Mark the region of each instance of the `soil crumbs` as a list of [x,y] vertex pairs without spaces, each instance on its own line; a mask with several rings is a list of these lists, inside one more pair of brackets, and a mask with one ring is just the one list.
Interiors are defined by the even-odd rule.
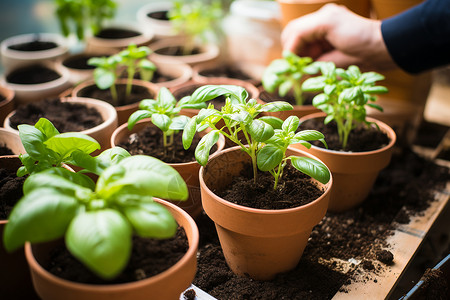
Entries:
[[301,260],[294,270],[279,275],[271,281],[263,282],[237,276],[232,273],[226,264],[212,221],[204,214],[197,220],[200,232],[198,271],[193,284],[218,299],[331,299],[338,291],[347,292],[346,286],[354,282],[376,281],[373,275],[385,272],[385,264],[389,265],[396,262],[385,239],[392,234],[396,224],[409,223],[410,218],[423,212],[434,199],[433,191],[442,189],[450,178],[449,170],[420,157],[409,149],[400,149],[395,152],[390,165],[381,172],[371,193],[362,206],[341,214],[329,213],[313,230]]
[[0,171],[0,220],[4,220],[8,219],[10,213],[15,205],[23,195],[22,187],[26,177],[16,177],[16,171],[1,168]]

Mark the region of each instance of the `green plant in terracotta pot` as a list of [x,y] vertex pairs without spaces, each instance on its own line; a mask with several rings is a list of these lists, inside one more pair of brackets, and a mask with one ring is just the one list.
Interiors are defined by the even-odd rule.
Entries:
[[[210,106],[191,119],[183,131],[184,146],[189,147],[193,134],[206,128],[213,129],[202,138],[196,149],[196,160],[204,166],[200,171],[200,180],[203,208],[210,218],[215,222],[224,255],[230,268],[238,275],[247,276],[260,280],[271,279],[278,273],[290,270],[298,263],[312,228],[322,219],[326,212],[331,182],[330,172],[326,166],[314,157],[289,146],[297,142],[309,148],[309,141],[317,139],[324,142],[322,133],[312,130],[295,133],[300,120],[294,116],[283,121],[275,117],[255,118],[264,111],[291,110],[291,105],[285,102],[274,102],[262,105],[254,99],[247,100],[248,95],[244,88],[236,86],[210,86],[202,86],[190,96],[200,102],[220,96],[227,96],[226,104],[219,111]],[[297,203],[291,206],[284,193],[288,188],[285,180],[288,168],[296,178],[304,176],[307,184],[320,191],[311,198],[305,194],[306,190],[297,191],[305,196],[307,205]],[[246,181],[250,184],[236,193],[249,196],[254,194],[256,185],[262,188],[262,198],[258,198],[254,204],[245,203],[224,198],[223,193],[231,188],[233,178],[238,178],[235,183]],[[208,150],[217,138],[220,133],[238,145],[223,151],[215,157],[209,157]],[[245,137],[242,141],[238,136],[241,131]],[[217,127],[219,121],[223,122],[225,126]],[[273,180],[266,181],[265,173]],[[247,170],[248,175],[240,177]],[[279,255],[282,248],[284,255]]]
[[[350,66],[347,70],[338,68],[331,62],[320,63],[321,75],[307,79],[303,84],[303,89],[308,91],[321,92],[313,100],[313,105],[324,112],[306,116],[301,119],[303,129],[313,119],[319,119],[318,123],[311,124],[312,127],[323,126],[321,131],[325,134],[330,150],[314,146],[306,150],[324,161],[333,173],[335,181],[330,203],[330,211],[343,211],[359,205],[367,196],[380,170],[388,165],[396,139],[395,133],[389,126],[382,122],[366,116],[366,106],[381,110],[376,103],[376,95],[388,92],[385,87],[376,85],[377,81],[382,80],[383,76],[375,72],[368,72],[362,73],[357,66]],[[365,143],[360,134],[367,136]],[[336,143],[330,143],[336,139]]]

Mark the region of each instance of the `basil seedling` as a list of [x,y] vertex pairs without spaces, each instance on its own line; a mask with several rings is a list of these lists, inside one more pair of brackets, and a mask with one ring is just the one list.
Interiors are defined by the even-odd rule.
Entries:
[[374,95],[388,92],[387,88],[383,86],[375,86],[376,82],[384,79],[384,75],[374,72],[361,73],[357,66],[351,66],[346,70],[340,68],[336,68],[335,64],[331,62],[319,63],[322,75],[305,80],[302,86],[305,91],[323,92],[313,98],[313,105],[325,112],[327,116],[324,121],[327,124],[334,120],[337,124],[339,139],[342,145],[342,149],[346,148],[350,132],[359,124],[368,125],[372,123],[366,120],[366,105],[382,111],[381,107],[373,102],[377,100]]

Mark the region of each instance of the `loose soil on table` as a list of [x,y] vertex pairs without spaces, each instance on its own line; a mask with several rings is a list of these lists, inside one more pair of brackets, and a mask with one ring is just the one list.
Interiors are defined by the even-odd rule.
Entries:
[[3,220],[7,219],[11,211],[14,206],[23,195],[22,187],[26,177],[16,177],[16,171],[0,168],[0,220]]
[[7,82],[15,84],[39,84],[53,81],[61,77],[57,72],[46,67],[37,65],[32,65],[34,66],[29,66],[17,69],[13,71],[9,74],[6,77]]
[[165,271],[181,259],[186,253],[188,249],[188,241],[184,229],[179,226],[175,237],[161,240],[134,236],[133,239],[132,251],[129,262],[123,272],[117,277],[110,281],[103,280],[95,275],[70,254],[70,253],[63,244],[54,248],[50,254],[50,258],[47,265],[42,266],[51,273],[61,278],[76,282],[94,284],[113,284],[131,282],[145,279]]
[[346,292],[346,285],[355,282],[375,281],[373,275],[384,272],[386,264],[394,264],[397,257],[393,257],[386,240],[393,232],[397,224],[409,223],[411,217],[422,213],[434,199],[434,191],[441,190],[450,179],[449,169],[435,164],[417,155],[408,149],[398,149],[394,154],[390,165],[381,172],[370,194],[364,203],[359,207],[340,214],[328,212],[324,219],[314,228],[300,262],[294,270],[277,276],[274,280],[263,282],[236,276],[228,268],[224,259],[212,221],[204,214],[197,220],[200,232],[200,238],[198,272],[193,283],[206,292],[219,299],[330,299],[339,291]]
[[67,132],[77,132],[89,129],[99,125],[104,121],[101,115],[96,109],[77,103],[73,103],[63,102],[59,99],[48,99],[46,100],[40,101],[23,105],[17,108],[16,112],[10,119],[10,123],[12,128],[17,129],[17,125],[24,124],[34,125],[40,118],[46,118],[51,121],[60,133]]
[[121,39],[135,37],[140,35],[140,33],[136,31],[118,28],[104,28],[106,29],[102,29],[98,34],[94,35],[99,38],[108,39]]
[[156,95],[152,93],[146,88],[142,86],[132,86],[130,97],[126,97],[126,84],[118,84],[116,86],[118,97],[118,103],[116,104],[113,99],[111,93],[109,89],[103,90],[99,89],[96,85],[87,86],[80,91],[78,96],[91,98],[103,100],[111,104],[116,107],[135,103],[139,102],[144,99],[155,99]]
[[[182,132],[175,133],[173,143],[166,152],[163,149],[163,136],[161,130],[155,126],[148,126],[137,133],[132,134],[127,141],[117,145],[125,149],[133,155],[148,155],[159,159],[167,163],[183,163],[196,161],[195,156],[195,147],[201,139],[198,135],[194,136],[194,139],[190,148],[186,150],[184,150],[182,142]],[[211,153],[215,152],[218,149],[216,145],[211,149]]]
[[[355,152],[369,151],[379,149],[387,145],[390,141],[388,136],[383,132],[379,130],[374,126],[367,127],[363,126],[359,126],[350,132],[348,139],[347,146],[345,150]],[[333,121],[325,125],[322,119],[311,119],[305,121],[299,126],[299,130],[316,130],[324,134],[328,149],[341,151],[342,149],[337,132],[337,124]],[[314,141],[310,144],[323,148],[325,147],[320,141]]]
[[40,51],[52,49],[57,47],[58,46],[56,43],[52,42],[40,41],[36,40],[31,42],[17,44],[8,46],[8,48],[12,50],[23,51]]

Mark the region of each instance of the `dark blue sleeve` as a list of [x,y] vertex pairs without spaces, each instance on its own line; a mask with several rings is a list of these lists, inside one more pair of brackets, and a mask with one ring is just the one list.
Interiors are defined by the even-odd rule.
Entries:
[[440,66],[444,66],[450,63],[450,0],[428,0],[398,15],[382,20],[381,29],[383,38],[389,52],[394,61],[404,70],[410,73],[417,73]]

